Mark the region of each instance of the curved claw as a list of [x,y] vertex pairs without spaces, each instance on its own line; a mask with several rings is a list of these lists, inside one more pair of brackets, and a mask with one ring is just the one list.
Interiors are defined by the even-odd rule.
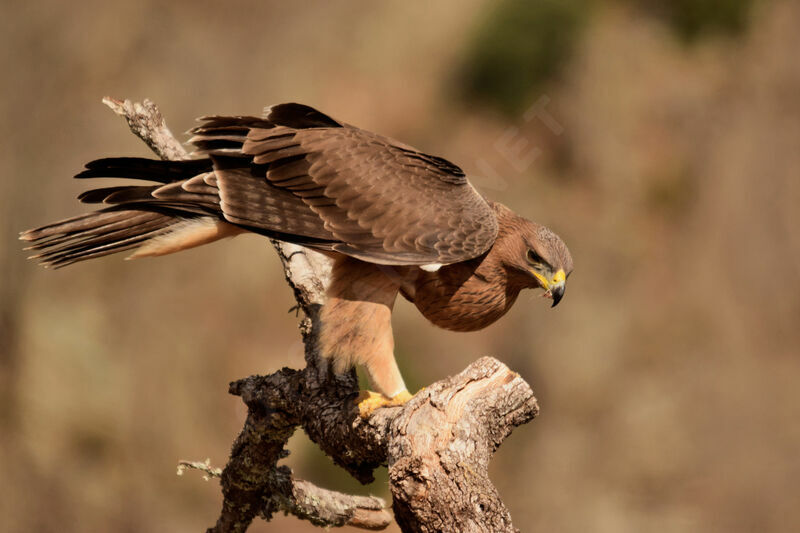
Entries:
[[392,407],[399,406],[404,404],[413,397],[408,391],[405,390],[390,398],[380,393],[369,391],[361,391],[356,399],[356,403],[358,407],[361,418],[367,418],[377,409],[385,407]]

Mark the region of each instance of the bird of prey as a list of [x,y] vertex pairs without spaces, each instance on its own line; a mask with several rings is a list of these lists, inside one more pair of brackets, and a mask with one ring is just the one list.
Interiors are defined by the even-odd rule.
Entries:
[[457,165],[404,144],[339,121],[303,104],[289,103],[268,107],[262,118],[242,116],[209,116],[190,132],[195,150],[190,160],[165,161],[128,157],[105,158],[90,162],[76,178],[130,178],[150,183],[90,189],[78,197],[84,203],[106,205],[101,209],[24,232],[19,237],[39,252],[33,256],[46,266],[58,267],[134,248],[132,257],[161,256],[248,231],[313,248],[333,258],[331,281],[321,313],[320,351],[341,372],[356,364],[364,365],[374,392],[361,396],[362,414],[384,405],[399,405],[410,398],[394,358],[391,312],[398,293],[413,303],[430,322],[447,330],[474,331],[493,323],[508,311],[523,288],[542,288],[555,305],[561,301],[574,262],[565,244],[554,232],[480,196]]

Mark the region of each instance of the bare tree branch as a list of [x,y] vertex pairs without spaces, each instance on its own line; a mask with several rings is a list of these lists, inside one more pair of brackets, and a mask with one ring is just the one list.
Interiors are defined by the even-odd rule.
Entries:
[[[289,468],[276,463],[288,455],[285,444],[298,426],[339,465],[364,484],[371,481],[375,467],[388,465],[395,518],[404,532],[458,531],[463,532],[515,532],[510,515],[488,477],[488,465],[493,453],[514,428],[533,419],[539,407],[527,382],[493,358],[481,358],[459,374],[424,389],[403,406],[377,410],[365,419],[360,417],[354,401],[359,388],[354,370],[343,375],[335,375],[317,350],[319,310],[325,299],[325,289],[330,273],[329,260],[321,254],[294,244],[273,241],[299,306],[305,315],[300,324],[307,366],[301,370],[285,368],[268,376],[252,376],[230,384],[229,393],[240,396],[248,407],[248,416],[220,478],[225,501],[219,518],[210,532],[244,532],[257,515],[269,520],[275,512],[287,512],[326,528],[347,525],[368,529],[384,529],[392,519],[379,498],[338,494],[293,477]],[[186,159],[187,154],[166,127],[159,111],[151,101],[140,104],[106,98],[104,102],[127,120],[133,132],[164,159]]]
[[128,100],[121,101],[110,97],[104,97],[102,101],[117,114],[125,118],[132,131],[141,139],[163,160],[173,160],[184,159],[188,157],[188,153],[167,127],[162,115],[156,105],[147,98],[141,103]]
[[212,467],[210,463],[210,459],[207,458],[205,461],[191,461],[181,460],[178,464],[177,475],[182,476],[187,469],[198,470],[204,472],[203,478],[207,481],[212,478],[220,478],[223,470],[219,468]]

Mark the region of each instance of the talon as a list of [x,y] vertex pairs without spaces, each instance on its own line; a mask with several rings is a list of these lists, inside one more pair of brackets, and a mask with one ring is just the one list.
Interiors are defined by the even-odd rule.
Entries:
[[369,391],[361,391],[356,399],[356,403],[361,417],[366,418],[370,415],[377,409],[385,407],[392,407],[399,406],[404,404],[413,397],[407,390],[405,390],[390,398],[380,393]]

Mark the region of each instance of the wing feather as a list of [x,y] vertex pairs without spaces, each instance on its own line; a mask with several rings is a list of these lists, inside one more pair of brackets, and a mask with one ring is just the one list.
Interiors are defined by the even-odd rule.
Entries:
[[312,108],[298,104],[283,104],[269,108],[263,118],[209,116],[193,131],[194,159],[183,161],[157,161],[138,158],[109,158],[90,162],[78,178],[115,177],[145,180],[152,184],[108,187],[87,191],[78,198],[85,203],[112,204],[108,213],[96,212],[24,233],[22,238],[34,241],[46,261],[57,266],[134,247],[188,218],[211,216],[272,237],[335,251],[380,264],[417,265],[446,264],[470,259],[487,251],[496,238],[498,226],[493,208],[471,185],[461,169],[443,158],[426,154],[402,143],[344,124]]
[[[193,131],[195,144],[214,161],[223,215],[230,222],[256,225],[267,230],[300,231],[292,219],[303,220],[302,231],[311,232],[314,237],[338,241],[334,248],[367,261],[394,264],[452,263],[480,255],[490,247],[497,235],[497,224],[493,210],[471,185],[460,168],[444,159],[423,153],[401,143],[336,121],[307,106],[285,104],[272,107],[262,120],[241,118],[241,125],[250,127],[245,135],[231,133],[234,123],[217,117]],[[235,136],[239,138],[241,159],[230,158],[231,151],[210,148],[216,140],[231,142]],[[320,223],[312,229],[315,216]],[[250,174],[240,170],[249,166]]]

